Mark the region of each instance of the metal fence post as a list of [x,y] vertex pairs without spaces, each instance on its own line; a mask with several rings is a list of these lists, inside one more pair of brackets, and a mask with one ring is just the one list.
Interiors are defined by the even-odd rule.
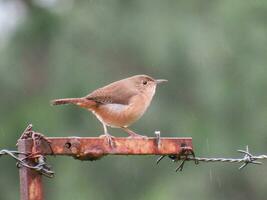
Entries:
[[[43,193],[42,176],[40,173],[28,168],[21,166],[19,170],[20,182],[20,200],[43,200]],[[21,152],[31,152],[33,143],[31,139],[21,139],[19,140],[18,141],[18,151]],[[30,164],[34,163],[34,160],[29,160],[28,163]],[[21,154],[20,157],[22,159],[26,156]]]

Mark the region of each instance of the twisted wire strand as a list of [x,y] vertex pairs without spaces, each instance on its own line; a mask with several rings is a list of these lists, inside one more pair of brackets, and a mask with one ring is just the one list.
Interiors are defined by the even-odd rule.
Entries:
[[[24,152],[13,151],[4,149],[2,150],[0,150],[0,156],[4,155],[8,155],[15,159],[17,162],[17,167],[21,167],[22,166],[27,168],[32,169],[50,178],[54,177],[54,172],[49,168],[51,168],[45,161],[45,157],[43,156],[39,156],[37,160],[36,165],[29,165],[27,162],[27,156],[29,156],[29,154]],[[26,159],[22,159],[17,156],[19,155],[25,155],[26,157]]]
[[[245,159],[243,158],[213,158],[197,157],[188,157],[187,160],[197,161],[204,162],[224,162],[237,163],[241,163],[245,161]],[[267,159],[267,155],[261,155],[257,156],[252,156],[251,158],[256,160]]]

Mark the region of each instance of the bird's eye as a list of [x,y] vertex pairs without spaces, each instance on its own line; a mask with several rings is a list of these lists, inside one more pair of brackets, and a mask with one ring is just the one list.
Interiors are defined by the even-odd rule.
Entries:
[[143,85],[146,85],[147,83],[147,81],[143,81]]

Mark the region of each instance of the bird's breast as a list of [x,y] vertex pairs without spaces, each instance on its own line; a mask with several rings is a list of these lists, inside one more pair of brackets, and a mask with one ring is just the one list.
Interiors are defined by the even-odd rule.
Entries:
[[114,127],[126,127],[133,123],[137,120],[143,115],[147,108],[150,102],[148,103],[142,96],[138,95],[138,96],[132,98],[129,104],[123,105],[125,104],[118,104],[112,103],[106,104],[102,104],[90,110],[92,110],[92,111],[101,122],[107,125]]

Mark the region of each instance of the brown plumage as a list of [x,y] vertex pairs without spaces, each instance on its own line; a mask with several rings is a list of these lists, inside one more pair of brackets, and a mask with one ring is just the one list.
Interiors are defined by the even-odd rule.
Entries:
[[52,105],[72,104],[77,105],[90,111],[100,120],[104,127],[105,135],[111,143],[111,136],[108,134],[106,126],[121,128],[127,132],[131,136],[139,137],[141,136],[126,128],[133,123],[141,117],[149,106],[152,99],[155,93],[156,88],[157,84],[166,81],[162,79],[156,80],[149,76],[145,75],[137,75],[128,78],[117,81],[96,90],[84,97],[78,98],[74,98],[58,99],[51,101]]

